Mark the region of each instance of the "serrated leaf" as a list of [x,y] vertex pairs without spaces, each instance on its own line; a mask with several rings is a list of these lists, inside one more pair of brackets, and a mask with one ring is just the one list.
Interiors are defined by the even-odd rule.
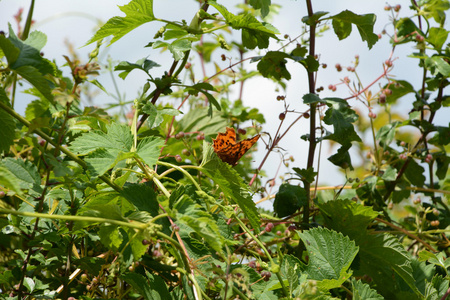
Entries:
[[46,45],[47,41],[47,36],[42,32],[38,31],[34,31],[30,33],[28,37],[24,42],[26,44],[35,49],[39,51],[41,51],[44,46]]
[[376,292],[376,290],[371,289],[369,285],[365,283],[364,283],[360,280],[356,281],[353,277],[352,280],[352,284],[353,300],[381,300],[385,298]]
[[404,176],[414,185],[418,187],[422,187],[424,184],[426,179],[424,175],[425,169],[415,161],[416,160],[411,159],[404,173]]
[[146,274],[147,278],[140,274],[133,272],[132,274],[131,272],[124,275],[123,279],[134,288],[136,292],[138,292],[140,296],[147,300],[153,300],[170,299],[172,298],[168,291],[166,284],[163,279],[159,276],[155,276],[147,272]]
[[278,217],[282,218],[290,215],[294,213],[303,206],[307,203],[307,193],[305,189],[299,186],[291,185],[286,183],[281,185],[275,197],[275,200],[273,204],[273,208]]
[[450,65],[447,61],[448,58],[444,56],[433,56],[425,59],[425,64],[426,68],[430,70],[433,75],[437,75],[439,73],[446,77],[450,77]]
[[158,137],[147,137],[140,141],[137,147],[136,152],[143,161],[149,166],[154,166],[156,163],[159,157],[160,152],[160,148],[164,145],[164,140]]
[[449,288],[449,282],[447,277],[442,277],[441,275],[435,274],[431,281],[426,283],[426,289],[424,295],[424,299],[428,300],[432,300],[445,299],[443,298],[447,296],[447,291]]
[[394,122],[389,124],[388,124],[380,128],[376,134],[376,140],[379,141],[380,145],[384,147],[384,149],[389,146],[394,139],[395,137],[396,129],[400,126],[400,122]]
[[5,167],[0,165],[0,185],[13,192],[17,194],[21,195],[22,193],[20,185],[20,180],[12,173]]
[[386,181],[395,181],[395,180],[397,177],[397,170],[390,165],[388,165],[384,171],[384,172],[381,178]]
[[400,276],[413,292],[420,295],[420,293],[415,285],[415,280],[412,274],[411,261],[410,255],[406,251],[396,237],[386,234],[369,234],[358,238],[357,243],[360,248],[359,254],[360,258],[359,260],[360,264],[358,268],[354,270],[356,276],[365,275],[370,276],[378,287],[378,291],[386,298],[393,297],[399,290],[399,286],[392,280],[393,276]]
[[386,99],[387,103],[391,104],[395,103],[398,99],[406,95],[411,93],[415,93],[414,87],[408,82],[404,80],[392,80],[392,84],[384,86],[385,89],[388,88],[390,89],[392,93],[386,97]]
[[350,168],[350,171],[354,169],[351,162],[351,157],[348,150],[349,150],[351,146],[350,142],[346,144],[341,146],[337,151],[337,153],[329,157],[328,160],[335,165],[340,167],[344,169]]
[[364,206],[347,199],[345,200],[341,200],[329,201],[318,206],[323,215],[324,219],[324,224],[329,228],[350,237],[351,239],[356,240],[360,236],[366,234],[366,229],[369,225],[378,215],[370,206]]
[[264,18],[269,14],[270,10],[271,0],[250,0],[249,3],[254,9],[260,9],[261,13],[261,17]]
[[[5,153],[9,152],[10,146],[14,144],[15,132],[16,125],[13,117],[4,110],[0,108],[0,122],[1,126],[0,135],[0,153],[5,152]],[[8,106],[9,100],[3,88],[0,88],[0,101]]]
[[39,91],[45,98],[49,100],[53,100],[53,95],[51,94],[50,81],[49,81],[40,73],[38,69],[37,69],[32,66],[21,66],[14,70],[18,73],[17,74],[21,76],[25,79]]
[[153,12],[153,0],[134,0],[123,6],[119,6],[119,9],[127,15],[124,17],[114,17],[108,20],[106,24],[102,26],[90,40],[85,44],[87,45],[112,35],[113,37],[109,45],[110,45],[117,41],[131,31],[136,28],[155,19]]
[[298,234],[304,243],[309,256],[309,262],[305,269],[309,279],[321,281],[317,284],[322,284],[328,289],[339,287],[344,281],[350,277],[351,273],[347,273],[352,262],[357,254],[359,249],[353,241],[339,233],[323,228],[315,228]]
[[132,63],[124,61],[120,62],[114,69],[114,71],[124,71],[119,74],[119,78],[125,79],[131,71],[136,69],[144,71],[147,75],[149,70],[155,67],[160,67],[160,65],[153,61],[146,58],[142,58],[134,63]]
[[264,77],[269,78],[273,78],[277,80],[281,80],[283,78],[290,80],[291,76],[289,72],[286,67],[287,62],[286,58],[291,58],[291,56],[283,52],[279,51],[269,51],[262,57],[257,66],[258,70]]
[[27,105],[25,112],[25,117],[26,115],[27,120],[31,121],[36,118],[45,116],[44,115],[44,114],[49,113],[49,108],[50,106],[48,101],[36,100],[34,100]]
[[223,6],[219,4],[215,1],[208,1],[209,4],[219,11],[219,12],[225,19],[227,23],[233,28],[238,30],[242,30],[242,39],[243,43],[246,48],[253,49],[257,47],[261,49],[267,48],[269,45],[269,38],[277,39],[275,35],[279,33],[277,29],[271,25],[267,23],[262,23],[258,21],[255,17],[247,13],[238,15],[235,15],[231,13]]
[[117,251],[122,243],[123,242],[123,238],[118,226],[114,225],[101,225],[98,234],[103,245],[104,245],[109,249],[114,250],[112,251]]
[[135,153],[131,152],[120,152],[114,155],[106,149],[101,148],[89,154],[85,160],[88,166],[88,170],[90,171],[92,176],[101,176],[110,169],[111,169],[115,166],[120,162],[127,159],[135,157]]
[[75,139],[69,147],[70,150],[78,154],[85,155],[100,148],[104,149],[113,156],[115,156],[120,152],[127,152],[130,150],[133,143],[133,138],[129,127],[125,125],[120,125],[113,122],[111,125],[107,125],[107,133],[98,130],[86,133]]
[[159,207],[158,203],[154,189],[150,186],[145,184],[128,184],[123,187],[121,195],[126,199],[140,211],[149,212],[154,217],[158,215],[158,211]]
[[439,51],[441,50],[443,45],[447,39],[449,33],[446,29],[438,27],[433,27],[429,29],[427,40],[427,41],[434,46],[435,50]]
[[1,165],[5,168],[17,178],[19,184],[22,189],[33,189],[37,193],[42,192],[41,183],[41,179],[38,171],[36,166],[32,162],[23,160],[21,159],[5,158],[0,161]]
[[203,143],[203,159],[200,167],[203,173],[204,173],[219,186],[225,196],[231,198],[239,206],[246,216],[257,234],[260,230],[260,218],[251,196],[248,191],[248,187],[244,184],[242,179],[236,171],[229,165],[221,161],[215,153],[211,145],[205,142]]
[[35,283],[33,279],[29,277],[25,277],[23,283],[23,285],[27,288],[30,293],[34,291],[35,287]]
[[310,183],[314,182],[315,178],[318,173],[314,171],[314,167],[313,169],[312,167],[308,169],[294,167],[292,168],[295,172],[297,176],[298,175],[302,181],[305,181]]
[[352,123],[356,122],[358,120],[358,116],[354,110],[350,108],[348,104],[345,100],[338,98],[325,98],[321,100],[326,103],[329,108],[327,110],[325,114],[324,121],[327,125],[332,125],[334,129],[334,133],[326,138],[336,141],[342,145],[345,145],[353,141],[361,142],[361,139],[357,134]]
[[153,104],[152,103],[148,103],[143,106],[142,111],[148,115],[147,123],[148,123],[149,128],[154,128],[159,126],[164,120],[164,116],[167,115],[172,116],[176,116],[180,114],[180,111],[176,109],[170,107],[158,108]]
[[363,41],[366,41],[369,49],[371,49],[378,40],[378,36],[373,32],[373,28],[376,20],[376,15],[372,14],[358,15],[348,10],[345,10],[338,14],[327,18],[332,20],[333,29],[340,40],[344,39],[350,35],[352,29],[351,24],[355,24]]
[[45,43],[46,35],[42,33],[33,35],[33,37],[29,44],[25,41],[20,40],[15,34],[10,24],[9,25],[9,35],[8,39],[19,51],[19,55],[13,60],[9,60],[8,56],[7,56],[9,67],[14,70],[16,70],[22,67],[27,66],[33,67],[35,69],[42,75],[50,74],[55,75],[56,68],[54,64],[40,55],[39,49],[33,47],[40,39],[39,43]]
[[224,241],[222,236],[221,236],[215,220],[214,220],[210,214],[202,210],[202,207],[194,202],[194,201],[187,197],[183,197],[175,206],[178,212],[177,215],[177,219],[192,229],[205,240],[205,242],[209,244],[210,247],[220,254],[222,253],[222,248]]

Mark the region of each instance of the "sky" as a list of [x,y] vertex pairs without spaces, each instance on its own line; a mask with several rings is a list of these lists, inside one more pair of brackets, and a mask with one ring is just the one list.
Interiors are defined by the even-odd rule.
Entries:
[[[101,23],[114,16],[124,16],[117,6],[126,4],[128,1],[97,0],[93,1],[81,0],[74,1],[64,0],[42,0],[36,2],[34,17],[36,23],[34,29],[44,32],[49,39],[43,50],[46,58],[53,59],[61,66],[65,62],[62,56],[67,53],[66,40],[72,44],[83,60],[87,58],[88,53],[94,49],[94,44],[83,47]],[[322,37],[317,39],[316,51],[320,56],[320,61],[328,65],[327,69],[320,70],[317,79],[318,85],[325,88],[320,97],[338,97],[347,98],[350,94],[346,88],[340,85],[335,93],[327,90],[328,84],[338,84],[344,76],[355,76],[346,72],[338,73],[334,67],[337,62],[346,67],[355,62],[355,55],[359,55],[358,76],[365,85],[369,84],[383,72],[382,65],[391,54],[388,37],[384,36],[369,52],[366,43],[362,41],[355,27],[347,40],[339,41],[331,30],[324,33]],[[261,78],[246,83],[243,100],[245,106],[256,107],[264,114],[266,121],[262,131],[275,134],[279,121],[278,116],[284,109],[284,102],[275,100],[278,95],[285,95],[290,108],[299,111],[306,111],[307,107],[302,104],[301,97],[308,92],[306,73],[298,64],[288,63],[287,69],[291,72],[292,78],[286,91],[281,91],[269,80]],[[108,48],[102,47],[103,63],[109,55],[116,60],[123,60],[134,62],[144,57],[157,61],[162,66],[156,72],[167,70],[172,60],[170,53],[163,53],[143,47],[151,41],[155,33],[163,24],[158,22],[152,22],[138,28]],[[333,15],[347,9],[359,14],[376,13],[377,19],[374,33],[381,33],[382,29],[392,32],[389,22],[389,13],[383,9],[386,4],[402,6],[401,16],[412,16],[412,11],[408,9],[410,1],[404,0],[395,1],[321,0],[313,2],[313,10],[318,11],[326,11]],[[292,167],[304,168],[306,164],[308,144],[300,139],[301,135],[308,133],[308,120],[301,119],[291,130],[279,146],[287,150],[295,159],[288,168],[284,167],[277,173],[280,163],[280,155],[271,153],[263,169],[269,178],[276,176],[279,185],[281,181],[277,176],[282,175]],[[306,13],[305,1],[295,0],[274,1],[272,3],[281,5],[280,14],[270,21],[280,32],[280,39],[286,34],[294,37],[301,33],[301,19]],[[154,0],[154,13],[156,17],[169,20],[177,20],[184,19],[189,23],[198,8],[196,1],[178,0],[165,1]],[[421,78],[416,60],[406,57],[413,50],[410,45],[397,47],[393,56],[396,60],[392,74],[411,83],[416,87],[420,84]],[[343,176],[326,158],[336,151],[336,147],[331,149],[324,143],[320,157],[320,184],[340,185],[345,182]],[[9,22],[16,31],[17,25],[12,17],[20,8],[25,8],[24,19],[31,1],[19,0],[0,0],[0,30],[6,31]],[[134,99],[147,78],[137,72],[133,72],[124,80],[114,76],[121,94],[128,100]],[[33,99],[29,95],[18,94],[16,111],[23,113],[27,103]],[[108,90],[112,89],[111,74],[104,73],[97,78]],[[255,159],[255,167],[259,165],[265,153],[264,145],[260,142]],[[225,4],[233,13],[240,11],[234,6],[242,1],[229,0],[217,2]],[[100,93],[95,105],[114,100],[104,93]],[[435,121],[444,126],[448,126],[448,118],[441,114]],[[287,114],[284,129],[297,117],[293,114]],[[215,60],[222,69],[228,66],[228,62],[222,62],[217,56]],[[246,62],[247,69],[254,69],[257,65]],[[413,99],[405,99],[405,107],[409,107]],[[278,44],[273,43],[269,50],[275,50],[279,48]],[[237,54],[224,53],[237,61]],[[211,66],[207,71],[211,76],[215,70]],[[353,100],[350,105],[358,106],[357,101]],[[236,92],[230,97],[238,97]],[[380,86],[376,84],[374,91]],[[261,137],[267,141],[268,137]]]

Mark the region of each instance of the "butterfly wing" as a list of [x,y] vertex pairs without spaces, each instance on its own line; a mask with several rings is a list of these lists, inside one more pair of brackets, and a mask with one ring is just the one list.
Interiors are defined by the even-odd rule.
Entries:
[[213,146],[214,150],[216,153],[236,143],[236,134],[234,129],[232,128],[227,127],[226,129],[226,133],[218,133],[216,139],[213,139]]
[[247,139],[243,140],[237,143],[229,145],[219,151],[215,151],[221,160],[233,166],[235,166],[240,158],[256,143],[260,136],[261,135],[255,135],[257,136]]

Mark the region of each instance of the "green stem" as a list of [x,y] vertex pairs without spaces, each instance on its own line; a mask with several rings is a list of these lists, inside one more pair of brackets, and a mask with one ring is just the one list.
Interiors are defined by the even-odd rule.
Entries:
[[25,40],[28,38],[30,30],[32,23],[32,19],[34,10],[35,0],[32,0],[30,6],[29,12],[28,13],[26,22],[24,28],[24,30],[21,36],[21,40]]
[[[199,191],[202,191],[201,187],[198,184],[194,178],[184,169],[179,166],[171,164],[166,162],[158,161],[158,164],[173,168],[183,173],[186,177],[190,179]],[[198,167],[197,168],[198,170]]]
[[19,215],[27,217],[31,217],[48,219],[52,219],[74,221],[81,221],[95,223],[108,223],[116,225],[123,226],[140,230],[143,230],[148,227],[148,224],[142,223],[121,221],[112,219],[108,219],[99,217],[75,216],[71,215],[54,215],[41,213],[29,212],[22,212],[14,210],[0,208],[0,214],[6,214]]

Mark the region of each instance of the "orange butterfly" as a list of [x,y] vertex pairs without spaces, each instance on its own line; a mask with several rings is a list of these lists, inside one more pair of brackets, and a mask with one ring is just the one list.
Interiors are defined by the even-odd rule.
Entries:
[[240,141],[236,144],[236,134],[234,129],[227,127],[226,129],[226,133],[218,133],[216,139],[213,139],[213,147],[215,152],[223,162],[225,162],[233,166],[237,165],[237,161],[256,143],[260,136],[259,135]]

